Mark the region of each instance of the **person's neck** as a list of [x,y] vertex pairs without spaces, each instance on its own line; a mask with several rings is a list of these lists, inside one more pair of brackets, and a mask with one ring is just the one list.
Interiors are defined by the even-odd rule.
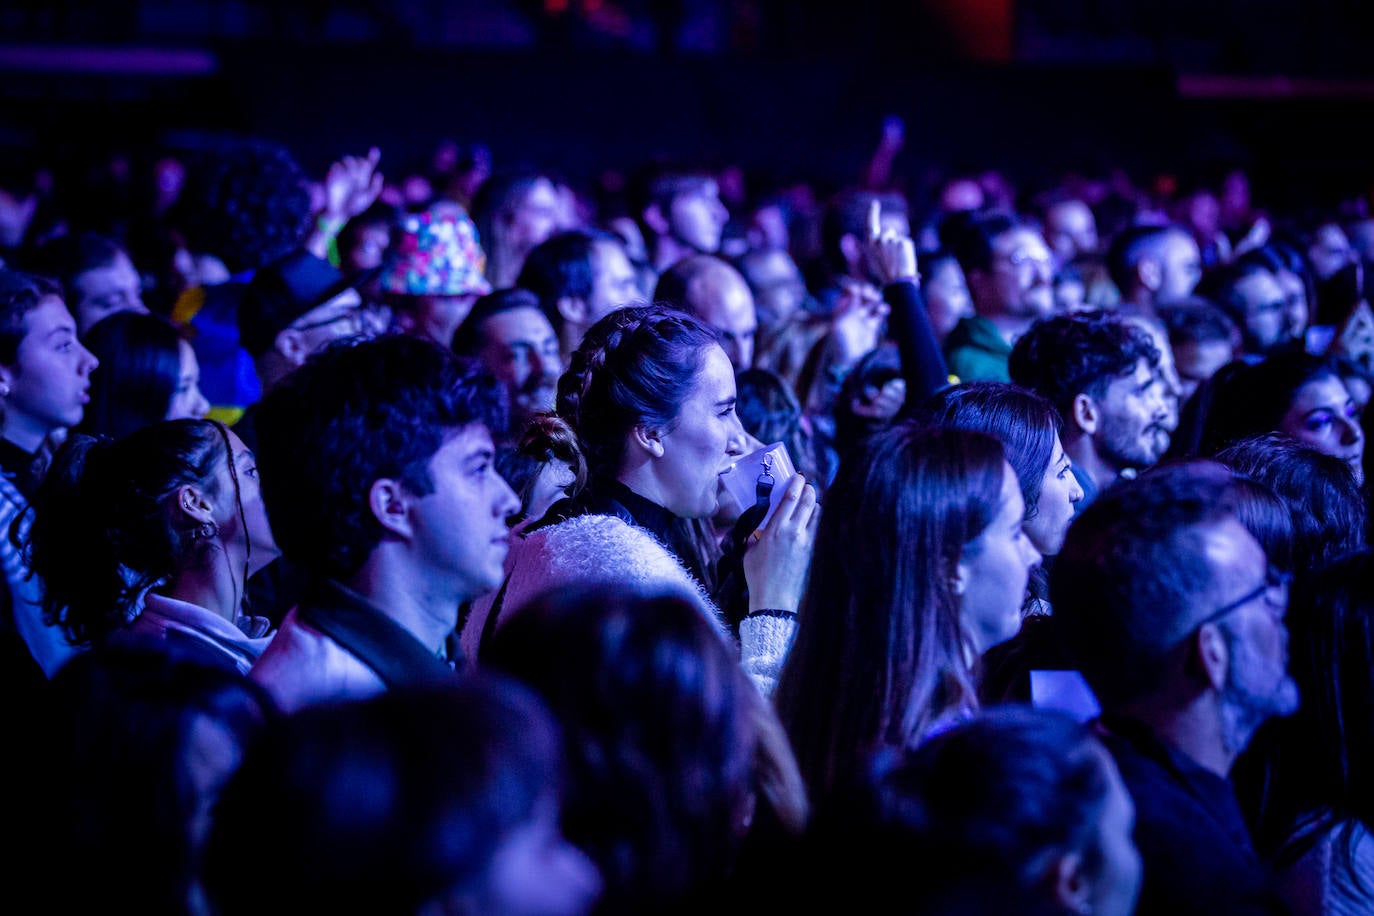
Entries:
[[41,425],[19,414],[7,413],[4,418],[3,426],[0,426],[0,436],[30,454],[37,452],[52,429]]
[[1006,343],[1011,346],[1017,339],[1026,332],[1034,321],[1033,317],[1029,318],[1014,316],[1002,313],[984,315],[997,329]]
[[636,463],[632,462],[623,467],[614,475],[614,479],[638,495],[666,509],[667,506],[662,489],[649,463],[645,461]]
[[232,623],[236,621],[242,609],[245,583],[243,558],[218,549],[205,553],[204,559],[174,576],[170,583],[159,592],[167,597],[201,607]]
[[1224,779],[1228,777],[1239,751],[1229,749],[1225,739],[1223,718],[1214,692],[1197,696],[1183,705],[1173,705],[1166,703],[1143,703],[1121,710],[1123,715],[1144,725],[1157,739],[1184,754],[1200,766]]
[[1120,471],[1100,457],[1095,448],[1091,436],[1084,434],[1070,437],[1066,435],[1063,441],[1065,452],[1073,463],[1088,476],[1099,491],[1116,480]]
[[1155,305],[1156,295],[1150,290],[1144,287],[1137,287],[1132,293],[1123,299],[1120,307],[1127,313],[1141,315],[1152,320],[1158,320],[1158,315]]
[[386,540],[377,546],[359,571],[342,583],[360,595],[427,648],[437,650],[457,625],[460,605],[472,596],[413,560],[404,544]]

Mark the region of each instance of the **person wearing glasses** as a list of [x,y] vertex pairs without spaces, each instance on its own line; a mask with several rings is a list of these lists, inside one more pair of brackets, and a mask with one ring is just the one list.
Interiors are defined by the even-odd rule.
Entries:
[[945,339],[945,354],[949,371],[963,381],[1010,381],[1007,365],[1013,343],[1038,319],[1050,316],[1054,311],[1053,279],[1055,271],[1054,259],[1039,230],[1033,224],[1006,213],[976,214],[948,218],[941,234],[962,265],[976,315],[961,319]]
[[337,339],[373,334],[376,328],[370,310],[357,290],[376,269],[349,278],[325,261],[300,248],[259,270],[251,281],[238,307],[239,344],[250,354],[265,393],[304,362],[307,357]]
[[1298,688],[1288,672],[1287,582],[1237,516],[1243,495],[1230,470],[1215,462],[1198,460],[1159,467],[1107,490],[1073,522],[1051,577],[1051,596],[1067,647],[1102,707],[1094,726],[1118,765],[1138,812],[1135,837],[1145,865],[1139,913],[1284,913],[1252,843],[1229,776],[1233,765],[1260,725],[1298,710]]

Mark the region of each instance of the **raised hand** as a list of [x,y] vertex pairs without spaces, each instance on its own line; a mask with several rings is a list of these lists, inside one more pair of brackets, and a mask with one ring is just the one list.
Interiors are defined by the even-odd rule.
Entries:
[[346,221],[367,209],[380,196],[383,186],[383,175],[376,170],[381,156],[380,149],[372,147],[366,157],[346,156],[335,162],[328,169],[324,182],[325,207],[322,215],[330,220]]

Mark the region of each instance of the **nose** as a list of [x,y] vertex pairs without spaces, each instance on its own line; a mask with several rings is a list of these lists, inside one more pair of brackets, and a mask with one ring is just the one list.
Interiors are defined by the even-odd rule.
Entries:
[[97,357],[83,345],[77,343],[81,350],[82,356],[79,368],[81,374],[87,376],[99,366],[99,361]]
[[1341,440],[1343,444],[1352,445],[1362,441],[1363,434],[1358,422],[1350,418],[1341,418]]
[[1081,501],[1085,497],[1085,493],[1077,479],[1070,470],[1069,477],[1070,486],[1069,495],[1069,500],[1071,504],[1075,504]]
[[210,408],[210,403],[203,393],[198,390],[193,407],[193,416],[198,419],[201,419],[208,415]]
[[498,517],[506,519],[518,512],[521,507],[519,498],[503,477],[495,474],[499,490],[495,503],[495,513]]
[[745,431],[737,415],[732,412],[731,417],[732,425],[726,445],[726,454],[732,456],[739,456],[745,453],[748,440],[748,435]]
[[1043,558],[1041,553],[1037,549],[1031,542],[1029,538],[1022,538],[1023,550],[1028,571],[1039,567]]

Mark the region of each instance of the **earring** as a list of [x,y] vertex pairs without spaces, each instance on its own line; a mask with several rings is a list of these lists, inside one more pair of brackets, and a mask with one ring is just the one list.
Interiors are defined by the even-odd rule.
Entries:
[[218,525],[212,521],[202,524],[192,529],[191,534],[192,540],[210,540],[216,538],[219,533]]

